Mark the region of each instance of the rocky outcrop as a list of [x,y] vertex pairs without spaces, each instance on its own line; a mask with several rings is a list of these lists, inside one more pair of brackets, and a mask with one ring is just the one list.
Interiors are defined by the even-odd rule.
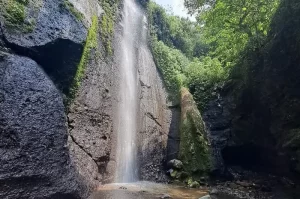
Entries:
[[191,175],[199,177],[207,175],[210,170],[211,163],[210,156],[210,150],[208,144],[205,125],[202,119],[201,115],[193,98],[193,97],[186,88],[181,88],[181,117],[180,136],[180,140],[179,159],[183,162],[184,166],[183,165],[184,170]]
[[0,185],[1,183],[0,194],[1,198],[79,198],[87,196],[87,189],[80,182],[76,172],[70,161],[68,149],[66,145],[67,141],[67,130],[62,97],[54,85],[36,62],[28,58],[18,56],[7,53],[1,53],[0,68],[0,75],[1,79],[0,86],[0,141]]
[[[114,76],[116,72],[112,64],[107,57],[106,61],[100,61],[100,58],[94,52],[92,55],[87,67],[83,80],[68,114],[70,134],[71,139],[70,144],[72,149],[71,152],[76,159],[75,161],[80,171],[86,180],[94,179],[97,182],[111,182],[113,178],[115,163],[113,155],[116,139],[113,132],[114,114],[113,110],[116,103],[116,88],[117,88]],[[76,153],[77,149],[82,152],[82,154]],[[84,161],[85,167],[80,166]],[[91,168],[88,170],[85,168]]]
[[210,143],[211,153],[212,157],[212,161],[211,170],[213,174],[218,175],[224,176],[226,173],[226,168],[223,157],[222,152],[226,147],[231,145],[230,141],[231,135],[232,110],[234,105],[233,99],[229,97],[225,98],[224,97],[225,94],[224,91],[219,94],[218,93],[217,97],[209,101],[204,110],[202,116],[206,126],[207,132],[207,136]]
[[[92,53],[88,62],[83,80],[68,113],[70,136],[69,143],[73,159],[84,179],[89,183],[93,179],[92,185],[99,183],[106,183],[113,182],[116,168],[117,134],[116,124],[118,121],[118,107],[119,97],[120,74],[122,63],[120,63],[121,48],[119,47],[123,29],[121,22],[117,20],[115,30],[115,36],[112,45],[114,49],[114,53],[110,55],[107,53],[100,38],[97,46],[97,50]],[[171,132],[177,135],[176,129],[177,122],[172,121],[172,111],[167,104],[167,94],[160,76],[153,61],[152,55],[146,44],[137,43],[136,50],[137,57],[136,64],[138,75],[140,94],[139,102],[140,106],[138,126],[139,130],[138,136],[138,160],[140,169],[139,174],[141,180],[162,181],[166,181],[166,176],[164,172],[164,165],[166,158],[169,130],[172,128]],[[174,116],[173,120],[178,117]]]
[[[87,28],[81,20],[74,15],[65,5],[66,1],[36,0],[37,2],[33,1],[29,1],[28,5],[23,5],[24,13],[24,21],[19,24],[23,24],[27,21],[32,21],[31,27],[30,31],[24,31],[24,27],[15,23],[13,26],[7,22],[5,10],[2,16],[3,20],[2,29],[6,45],[11,48],[17,53],[31,58],[41,65],[46,72],[54,82],[58,88],[66,94],[68,93],[77,70],[77,65],[80,60],[81,54],[84,46],[83,45],[87,36]],[[2,6],[9,12],[10,6],[20,6],[18,2],[12,1],[7,4]]]
[[[92,18],[100,21],[101,8],[96,0],[83,1],[79,0],[62,1],[44,0],[22,1],[8,1],[7,5],[0,1],[1,26],[0,37],[0,74],[1,78],[0,87],[0,139],[0,161],[3,166],[0,170],[0,198],[87,198],[89,194],[98,184],[113,181],[116,163],[115,155],[117,139],[114,128],[116,109],[118,101],[118,90],[120,72],[117,55],[108,55],[100,37],[102,31],[94,27]],[[138,141],[140,173],[144,180],[166,181],[163,167],[167,153],[169,132],[175,136],[179,135],[177,131],[179,111],[177,106],[167,105],[167,95],[163,83],[153,61],[151,52],[144,46],[137,51],[137,68],[139,76],[140,96],[139,128]],[[121,23],[116,29],[114,47],[118,50],[118,35],[122,34]],[[66,108],[63,104],[63,99],[69,99],[69,106],[65,114]],[[73,100],[69,98],[75,82],[76,87]],[[17,13],[12,13],[11,6],[18,6]],[[94,37],[92,43],[88,40],[92,34]],[[17,15],[19,20],[12,19]],[[172,148],[177,148],[174,143]]]
[[139,152],[140,175],[142,180],[157,181],[162,182],[166,180],[164,165],[167,160],[167,153],[169,133],[178,134],[178,129],[171,129],[172,121],[172,112],[167,103],[167,94],[162,80],[155,65],[153,58],[149,49],[144,46],[139,50],[139,62],[138,66],[140,86],[140,109],[138,142]]
[[235,165],[250,169],[295,177],[295,172],[299,174],[299,168],[300,162],[299,153],[300,149],[299,140],[299,103],[300,99],[299,92],[300,83],[299,78],[300,73],[299,66],[299,45],[296,44],[299,39],[299,29],[294,27],[298,27],[299,15],[299,7],[293,7],[296,1],[282,2],[271,26],[272,29],[263,47],[254,51],[250,51],[237,67],[242,68],[247,78],[237,80],[233,78],[222,90],[218,99],[211,101],[204,112],[204,119],[210,131],[210,136],[212,140],[212,145],[216,152],[215,158],[217,161],[216,168],[221,168],[225,165]]
[[[0,39],[1,101],[1,137],[1,162],[2,168],[0,173],[1,187],[0,192],[1,198],[87,198],[88,194],[98,185],[98,166],[91,155],[94,151],[85,147],[92,143],[92,138],[99,139],[96,135],[86,138],[80,134],[76,134],[71,131],[68,139],[68,129],[62,93],[68,94],[73,84],[87,37],[87,33],[92,20],[88,17],[92,15],[97,17],[101,12],[98,2],[91,0],[86,3],[77,1],[74,5],[68,1],[32,0],[34,1],[14,1],[0,2],[1,7],[0,11],[1,23]],[[88,5],[94,5],[88,9]],[[86,11],[83,15],[80,11]]]

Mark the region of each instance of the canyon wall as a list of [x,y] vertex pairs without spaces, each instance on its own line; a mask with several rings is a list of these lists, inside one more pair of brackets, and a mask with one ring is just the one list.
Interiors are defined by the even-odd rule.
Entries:
[[[102,21],[107,11],[101,7],[101,1],[93,0],[86,1],[76,0],[65,1],[53,0],[35,0],[27,2],[18,2],[1,0],[0,65],[0,109],[0,162],[2,166],[0,170],[0,198],[86,198],[99,184],[113,181],[116,164],[115,152],[117,139],[114,124],[116,120],[116,107],[119,100],[118,94],[120,70],[121,64],[117,62],[118,58],[114,52],[119,48],[118,38],[122,33],[121,15],[122,5],[117,5],[114,22],[115,36],[111,36],[112,53],[108,52],[108,43]],[[178,110],[168,103],[166,90],[146,43],[143,47],[137,46],[137,71],[139,82],[139,107],[138,158],[140,167],[139,174],[141,180],[166,181],[163,165],[167,158],[168,141],[170,129],[173,134],[177,134],[176,119],[181,116]],[[11,8],[15,6],[19,8],[15,13]]]
[[299,105],[299,89],[300,85],[299,78],[299,30],[298,26],[299,16],[299,7],[296,1],[283,1],[274,17],[268,37],[262,45],[261,49],[249,50],[246,54],[247,59],[243,59],[236,67],[245,75],[240,74],[236,75],[232,74],[231,81],[226,84],[220,91],[218,97],[210,102],[204,112],[204,119],[209,130],[209,136],[211,140],[214,151],[215,162],[214,166],[216,171],[224,172],[225,166],[241,166],[245,168],[287,176],[294,178],[299,175]]

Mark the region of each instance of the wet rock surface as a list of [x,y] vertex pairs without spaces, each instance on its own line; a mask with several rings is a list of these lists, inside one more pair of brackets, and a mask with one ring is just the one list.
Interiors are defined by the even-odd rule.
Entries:
[[144,46],[140,49],[139,56],[139,69],[138,67],[140,86],[140,110],[139,127],[140,129],[138,137],[138,144],[140,171],[141,180],[161,182],[167,181],[164,165],[166,162],[169,133],[177,134],[175,131],[179,129],[171,129],[172,117],[172,113],[167,104],[167,94],[163,82],[155,65],[150,50]]
[[[80,60],[87,34],[90,19],[79,19],[64,5],[65,1],[56,1],[45,0],[41,1],[30,1],[25,9],[26,18],[35,21],[32,31],[25,31],[18,26],[10,27],[1,21],[0,42],[0,49],[1,81],[1,91],[8,92],[10,88],[9,106],[3,102],[3,108],[1,113],[3,118],[3,136],[12,131],[16,134],[10,139],[4,139],[1,149],[7,157],[3,156],[4,173],[0,193],[4,198],[86,198],[93,188],[98,185],[98,181],[102,179],[99,173],[100,168],[98,163],[106,160],[100,153],[96,153],[94,149],[89,146],[95,145],[99,148],[99,143],[93,144],[92,139],[101,139],[95,134],[88,132],[82,137],[76,135],[68,137],[68,129],[62,93],[68,94],[76,73],[78,64]],[[96,118],[92,120],[84,116],[85,122],[89,121],[91,126],[103,120],[102,115],[96,117],[92,111],[88,113],[84,105],[82,109],[87,115]],[[88,13],[83,14],[87,16],[100,14],[98,2],[91,0],[81,11],[86,10],[89,4],[98,5],[90,9]],[[10,148],[10,140],[20,144]],[[80,6],[80,2],[76,3],[74,11]],[[13,68],[14,72],[10,74],[6,72]],[[12,114],[22,114],[11,118]],[[89,95],[91,101],[96,100]],[[76,115],[68,119],[76,119]],[[7,170],[10,166],[12,172]],[[95,158],[90,155],[95,153]],[[8,152],[5,146],[9,146]],[[8,158],[10,152],[12,157]],[[78,141],[78,137],[83,140]]]
[[[91,59],[88,65],[84,79],[71,107],[70,108],[68,116],[68,120],[69,128],[71,152],[74,161],[78,167],[81,174],[86,181],[91,183],[94,188],[99,182],[111,182],[113,179],[115,164],[113,151],[116,144],[116,140],[113,136],[113,106],[116,101],[115,82],[113,82],[115,71],[113,70],[112,63],[107,63],[103,61],[100,61],[100,57],[94,56],[90,56],[94,58]],[[79,153],[75,151],[81,151]],[[91,168],[88,170],[85,168]]]
[[80,59],[87,33],[87,28],[82,21],[76,18],[64,5],[64,1],[42,0],[44,1],[34,4],[34,5],[30,3],[26,8],[27,18],[34,21],[34,25],[32,25],[33,31],[25,32],[19,27],[12,28],[5,25],[5,23],[1,24],[1,28],[3,33],[3,38],[6,45],[17,53],[24,56],[29,57],[41,65],[46,72],[59,89],[66,94],[67,94],[71,85],[77,69],[77,65]]
[[51,81],[36,62],[28,58],[10,54],[1,55],[0,64],[0,152],[0,162],[1,166],[0,173],[0,198],[7,198],[79,198],[87,196],[87,190],[80,181],[74,167],[72,166],[69,155],[67,145],[67,132],[66,121],[62,97]]
[[181,113],[180,136],[180,145],[179,158],[183,164],[183,170],[185,171],[195,178],[199,178],[206,175],[210,172],[211,168],[211,154],[207,137],[205,124],[193,98],[193,97],[187,88],[181,88]]
[[223,176],[228,177],[226,171],[226,167],[222,153],[222,150],[227,146],[234,144],[231,139],[232,117],[232,113],[231,111],[234,106],[233,99],[229,98],[223,98],[223,95],[219,94],[215,99],[209,101],[205,109],[202,114],[203,119],[205,123],[207,131],[207,135],[210,145],[212,157],[212,167],[211,169],[214,174],[218,176]]
[[37,46],[42,46],[48,43],[50,43],[60,38],[62,39],[66,39],[79,43],[85,41],[87,31],[82,22],[75,17],[69,10],[62,5],[64,3],[61,1],[42,0],[44,1],[36,8],[32,7],[29,3],[28,10],[35,9],[39,12],[36,16],[32,16],[36,22],[34,28],[31,32],[24,32],[16,28],[11,28],[6,26],[4,22],[3,27],[3,32],[6,39],[9,43],[26,48]]
[[172,169],[182,169],[183,168],[183,164],[180,160],[174,159],[172,160],[170,160],[167,164],[167,168]]

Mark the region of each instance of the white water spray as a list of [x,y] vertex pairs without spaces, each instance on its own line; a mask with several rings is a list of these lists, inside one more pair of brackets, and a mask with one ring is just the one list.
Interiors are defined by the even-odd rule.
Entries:
[[137,149],[136,144],[137,122],[137,114],[139,107],[138,95],[137,66],[137,58],[138,44],[141,37],[142,21],[143,23],[144,16],[140,8],[136,5],[135,0],[124,0],[124,13],[122,25],[123,27],[123,34],[120,43],[120,51],[121,56],[120,65],[120,72],[121,76],[120,81],[120,100],[118,110],[118,129],[117,162],[116,180],[115,181],[119,183],[125,183],[137,181]]

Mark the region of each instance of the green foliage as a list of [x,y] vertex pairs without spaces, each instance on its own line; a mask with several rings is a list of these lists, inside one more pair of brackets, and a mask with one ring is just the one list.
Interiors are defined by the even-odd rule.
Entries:
[[28,5],[29,4],[29,0],[18,0],[16,1],[24,5]]
[[84,18],[83,14],[76,9],[72,3],[67,0],[64,0],[62,4],[63,7],[71,12],[78,20],[82,20]]
[[152,42],[152,47],[155,60],[157,66],[162,73],[165,81],[166,86],[169,92],[171,100],[178,101],[178,97],[182,86],[188,86],[191,90],[198,105],[200,109],[204,108],[206,102],[211,98],[215,88],[225,80],[227,76],[226,72],[219,61],[217,59],[213,59],[209,57],[205,57],[201,59],[195,58],[191,61],[180,51],[176,49],[171,48],[166,45],[161,41],[154,39]]
[[198,107],[202,110],[210,99],[217,94],[215,89],[224,84],[229,78],[237,80],[243,83],[247,83],[248,64],[244,65],[242,61],[248,52],[256,51],[263,46],[270,30],[270,26],[271,20],[278,6],[280,0],[251,0],[247,1],[241,0],[186,0],[185,4],[191,13],[199,12],[197,18],[197,23],[168,14],[164,9],[153,2],[148,3],[148,11],[151,36],[154,38],[152,42],[152,47],[157,66],[161,69],[168,89],[175,96],[183,85],[189,87],[197,103]]
[[226,71],[218,59],[208,57],[207,54],[208,46],[203,43],[201,27],[196,24],[185,19],[181,19],[178,17],[168,15],[164,9],[151,1],[148,6],[150,26],[152,38],[153,38],[151,43],[155,61],[158,67],[162,72],[167,88],[171,96],[171,99],[177,101],[179,92],[182,86],[189,87],[193,93],[199,107],[200,108],[204,108],[205,104],[212,96],[214,88],[222,82],[228,76]]
[[167,88],[169,92],[171,101],[172,100],[177,101],[179,100],[179,93],[181,88],[184,84],[186,80],[186,78],[184,74],[183,73],[184,68],[189,62],[189,61],[179,50],[173,49],[165,45],[162,41],[158,41],[154,38],[152,42],[152,47],[155,60],[157,67],[159,68],[163,75],[165,82]]
[[187,82],[189,87],[200,110],[203,110],[208,101],[216,94],[215,92],[216,88],[224,82],[228,76],[228,72],[224,68],[218,59],[209,57],[208,56],[201,59],[195,59],[190,63],[186,69],[185,73],[188,78]]
[[[33,1],[25,0],[0,0],[0,14],[2,15],[3,19],[4,25],[11,30],[16,30],[21,31],[24,33],[28,33],[33,31],[35,27],[36,23],[36,22],[35,18],[29,18],[27,15],[29,7],[36,8],[38,8],[40,4],[39,0],[31,0]],[[34,11],[31,13],[35,13],[35,9]]]
[[154,2],[150,2],[148,5],[148,11],[150,28],[152,36],[157,37],[157,39],[163,42],[168,46],[172,48],[175,48],[183,52],[187,57],[192,58],[194,55],[199,57],[207,53],[207,46],[201,41],[203,41],[201,32],[201,28],[194,22],[190,21],[190,20],[178,17],[179,16],[168,15],[165,10]]
[[186,0],[185,3],[190,10],[196,10],[206,5],[210,5],[210,7],[206,7],[206,9],[200,9],[198,16],[199,23],[204,24],[203,32],[207,42],[211,48],[211,56],[216,57],[226,66],[232,66],[236,64],[241,52],[245,50],[246,44],[250,49],[249,41],[253,50],[260,48],[270,29],[269,25],[274,14],[278,7],[280,0],[234,0],[236,1],[228,0],[218,0],[214,1],[204,0]]
[[4,13],[4,17],[6,21],[6,24],[10,26],[20,25],[24,22],[26,15],[25,7],[28,3],[29,2],[25,1],[8,0],[6,4],[0,3],[4,5],[0,5],[3,6],[4,6],[5,10]]
[[99,0],[101,6],[104,10],[104,13],[101,20],[100,25],[102,40],[106,51],[108,55],[112,55],[113,52],[112,47],[112,41],[114,30],[114,26],[116,18],[116,12],[118,8],[119,2],[119,0]]
[[97,16],[93,16],[92,20],[92,24],[90,28],[89,29],[86,41],[81,58],[81,59],[77,67],[75,78],[74,78],[72,87],[70,90],[69,98],[68,101],[69,101],[68,104],[72,103],[71,102],[74,98],[78,89],[79,89],[81,83],[85,73],[85,70],[89,60],[90,60],[90,55],[92,50],[97,48],[98,44],[98,33],[99,27],[98,22],[98,18]]

